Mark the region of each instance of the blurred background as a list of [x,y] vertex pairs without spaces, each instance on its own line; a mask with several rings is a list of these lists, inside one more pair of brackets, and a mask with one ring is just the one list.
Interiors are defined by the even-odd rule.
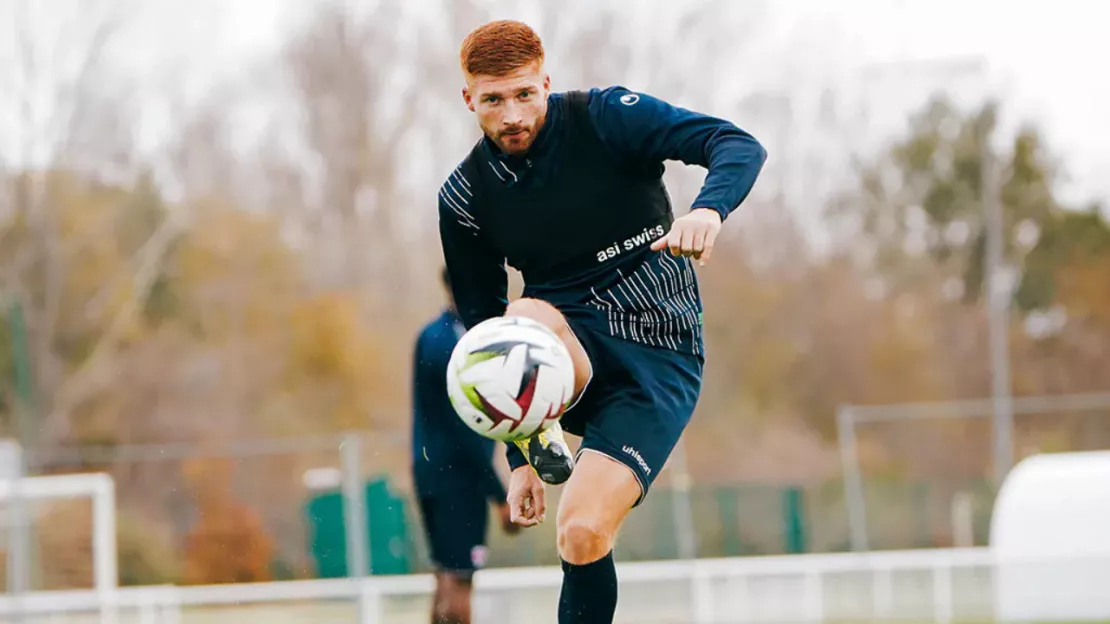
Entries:
[[[470,29],[492,18],[524,18],[543,36],[555,90],[619,84],[734,121],[764,143],[771,155],[753,194],[726,224],[712,265],[699,270],[706,307],[707,379],[701,403],[681,447],[617,546],[622,561],[985,546],[1000,475],[1030,453],[1110,448],[1110,320],[1110,82],[1105,79],[1107,7],[1080,0],[1052,2],[853,0],[832,4],[807,0],[535,1],[0,0],[0,407],[6,476],[106,472],[114,481],[119,584],[192,585],[340,577],[351,573],[341,492],[364,491],[369,573],[389,575],[429,571],[409,478],[410,374],[415,336],[444,304],[434,194],[480,132],[461,100],[457,48]],[[93,586],[93,505],[78,495],[5,510],[5,582],[25,590],[80,590]],[[554,565],[553,526],[508,538],[491,529],[491,567]],[[666,177],[679,214],[695,196],[705,172],[672,162]]]

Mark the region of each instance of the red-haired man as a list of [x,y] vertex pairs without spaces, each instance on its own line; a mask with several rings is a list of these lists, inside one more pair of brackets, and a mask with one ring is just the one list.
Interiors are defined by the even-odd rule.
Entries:
[[[465,105],[475,114],[484,135],[439,189],[439,231],[457,309],[467,328],[496,315],[521,315],[543,322],[563,339],[575,364],[575,396],[559,427],[509,447],[510,479],[508,498],[513,521],[529,527],[545,520],[544,483],[565,484],[556,519],[558,549],[564,573],[559,605],[559,624],[611,623],[617,600],[617,578],[612,556],[613,540],[628,512],[641,503],[689,420],[699,397],[704,362],[700,295],[691,260],[707,263],[723,220],[748,196],[767,157],[764,148],[749,134],[726,121],[680,108],[654,97],[619,87],[553,94],[540,38],[527,24],[498,20],[475,29],[463,42],[460,54]],[[662,177],[667,159],[707,168],[703,186],[689,213],[675,220]],[[507,302],[506,263],[521,271],[526,287],[521,298]],[[583,437],[577,457],[572,458],[560,429]]]

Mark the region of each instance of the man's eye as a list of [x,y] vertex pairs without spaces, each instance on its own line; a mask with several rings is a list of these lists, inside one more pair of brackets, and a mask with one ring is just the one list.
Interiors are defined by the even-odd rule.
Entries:
[[531,95],[531,91],[523,91],[519,93],[518,97],[521,99],[526,99]]

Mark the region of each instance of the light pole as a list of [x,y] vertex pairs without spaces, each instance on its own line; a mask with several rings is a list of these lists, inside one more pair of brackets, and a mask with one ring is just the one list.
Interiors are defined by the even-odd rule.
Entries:
[[1004,274],[1004,258],[1005,240],[1003,208],[1000,196],[999,166],[991,143],[991,124],[984,123],[982,129],[981,201],[983,205],[986,241],[986,248],[983,260],[989,323],[989,345],[991,374],[993,455],[994,465],[993,475],[996,486],[1001,484],[1013,463],[1013,405],[1009,351],[1009,327],[1011,284]]

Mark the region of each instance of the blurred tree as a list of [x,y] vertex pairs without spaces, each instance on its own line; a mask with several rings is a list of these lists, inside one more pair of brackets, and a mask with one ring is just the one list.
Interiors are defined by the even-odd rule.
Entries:
[[[1063,211],[1041,221],[1028,229],[1030,236],[1037,236],[1036,242],[1025,258],[1022,280],[1015,294],[1015,300],[1020,309],[1029,310],[1048,308],[1058,300],[1061,279],[1066,279],[1068,267],[1077,268],[1082,266],[1097,267],[1110,255],[1110,224],[1103,215],[1100,207],[1096,205],[1081,211]],[[1098,292],[1107,289],[1092,288],[1088,294],[1096,296]],[[1076,293],[1072,290],[1069,296],[1074,303]],[[1103,273],[1104,277],[1110,278],[1110,273]]]
[[329,414],[330,418],[326,424],[329,429],[346,429],[377,425],[388,426],[389,422],[380,422],[378,412],[390,402],[387,389],[395,373],[392,365],[381,357],[381,350],[375,347],[377,341],[359,320],[357,302],[350,295],[331,293],[304,301],[294,312],[290,325],[292,357],[285,373],[288,377],[286,388],[303,393],[303,407]]
[[[72,410],[112,380],[111,369],[122,345],[139,339],[142,332],[141,313],[156,274],[155,269],[171,241],[172,230],[164,217],[156,230],[140,242],[149,221],[143,220],[161,212],[161,207],[133,199],[128,188],[98,184],[82,176],[59,172],[40,173],[45,209],[51,213],[53,245],[58,247],[52,258],[60,272],[50,287],[32,275],[39,263],[28,265],[29,274],[20,270],[18,254],[29,249],[33,236],[18,216],[0,225],[12,245],[4,265],[12,271],[9,291],[23,294],[33,346],[32,351],[40,394],[48,400],[40,404],[47,410],[39,419],[39,431],[45,440],[64,440],[72,434],[73,418]],[[54,311],[47,314],[46,301]]]
[[[882,278],[891,292],[913,287],[916,280],[937,269],[961,281],[955,291],[953,282],[942,280],[939,286],[961,295],[966,302],[978,301],[982,289],[985,236],[982,177],[984,140],[996,143],[998,107],[992,102],[969,114],[962,113],[945,100],[937,98],[912,118],[910,135],[896,142],[878,161],[861,169],[859,188],[833,203],[829,215],[835,225],[846,226],[839,251],[849,253]],[[1004,211],[1004,239],[1006,262],[1023,270],[1014,301],[1024,310],[1045,306],[1052,298],[1053,282],[1068,240],[1092,248],[1105,248],[1107,229],[1096,208],[1087,211],[1085,217],[1074,213],[1057,198],[1058,171],[1038,130],[1030,125],[1020,129],[997,158],[1003,163],[999,191]]]
[[[418,67],[424,55],[405,38],[408,21],[402,19],[402,4],[382,3],[360,9],[349,3],[327,3],[314,10],[308,24],[285,45],[282,59],[302,121],[299,137],[318,167],[304,173],[307,188],[315,189],[297,224],[318,246],[321,284],[346,289],[363,295],[389,293],[389,297],[363,297],[360,303],[368,309],[387,309],[408,297],[407,264],[389,261],[407,253],[398,224],[405,206],[399,188],[405,163],[401,147],[426,107],[420,94],[423,73]],[[414,63],[380,62],[399,58],[416,58]]]
[[[16,0],[5,5],[4,37],[13,53],[3,60],[7,87],[0,96],[0,108],[12,122],[0,161],[0,291],[20,297],[27,320],[37,406],[43,411],[32,434],[46,442],[69,436],[72,423],[71,407],[86,394],[90,375],[95,377],[118,340],[128,337],[135,328],[127,311],[143,294],[142,279],[121,284],[120,274],[136,269],[126,260],[141,247],[133,240],[121,245],[110,231],[120,215],[120,195],[107,188],[105,181],[126,178],[134,164],[133,102],[128,99],[130,86],[112,72],[104,58],[129,18],[127,1],[101,0],[81,3],[74,14],[43,12],[35,2]],[[75,197],[96,196],[89,206],[75,206]],[[118,321],[101,324],[101,315],[114,316]],[[40,440],[26,440],[30,447]]]
[[255,512],[237,500],[231,489],[234,467],[230,460],[205,459],[189,463],[186,470],[197,504],[197,521],[185,540],[185,565],[184,582],[192,584],[263,582],[270,580],[274,548],[260,519]]
[[[829,221],[840,232],[834,243],[834,257],[849,260],[857,269],[871,307],[902,310],[897,317],[852,332],[854,341],[874,339],[879,358],[866,368],[869,389],[857,388],[855,401],[880,402],[984,396],[989,388],[985,312],[981,304],[985,227],[981,199],[984,140],[1008,145],[997,157],[1002,164],[999,192],[1004,213],[1005,262],[1018,271],[1014,299],[1018,312],[1010,343],[1016,391],[1020,393],[1071,392],[1105,388],[1110,378],[1099,372],[1106,367],[1102,358],[1075,348],[1078,343],[1105,336],[1108,320],[1088,312],[1102,308],[1102,284],[1110,283],[1110,229],[1097,207],[1077,212],[1058,198],[1058,171],[1036,127],[1024,126],[1008,141],[995,138],[998,109],[993,102],[965,115],[940,98],[931,102],[912,119],[910,133],[860,171],[858,188],[830,204]],[[950,473],[976,474],[987,467],[981,459],[985,430],[973,436],[967,422],[904,428],[900,434],[889,428],[882,438],[889,459],[935,475]],[[895,335],[888,332],[894,322],[905,327]]]

